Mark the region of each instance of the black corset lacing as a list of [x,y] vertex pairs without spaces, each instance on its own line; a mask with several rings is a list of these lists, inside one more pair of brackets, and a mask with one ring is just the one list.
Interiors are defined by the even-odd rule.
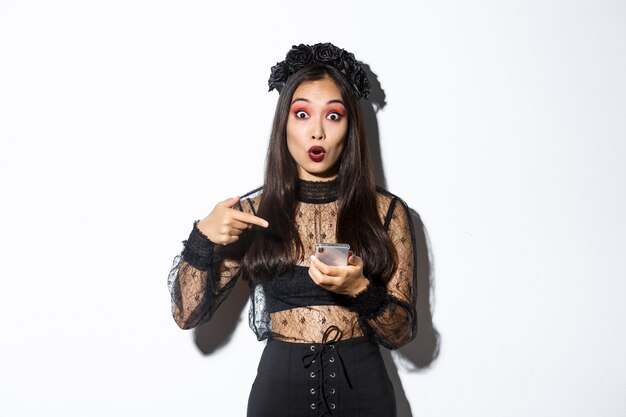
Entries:
[[[318,402],[311,404],[312,408],[319,407],[322,403],[324,406],[324,410],[318,410],[322,412],[321,416],[328,414],[332,414],[332,410],[336,407],[334,403],[329,407],[327,399],[326,384],[330,377],[335,378],[334,372],[326,376],[324,369],[337,358],[340,368],[344,375],[350,389],[352,389],[352,385],[345,368],[345,366],[337,348],[336,343],[342,339],[342,332],[337,326],[333,325],[328,327],[324,333],[321,346],[311,345],[311,352],[302,357],[303,366],[310,372],[311,377],[317,376],[317,384]],[[325,356],[331,355],[325,362]]]

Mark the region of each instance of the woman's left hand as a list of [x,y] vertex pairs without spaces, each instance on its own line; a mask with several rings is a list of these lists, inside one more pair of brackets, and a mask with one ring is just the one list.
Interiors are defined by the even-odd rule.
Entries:
[[363,262],[361,258],[350,252],[347,266],[333,266],[324,264],[314,256],[311,256],[311,264],[309,268],[309,275],[315,283],[329,291],[350,296],[354,296],[365,289],[368,285],[369,281],[363,274]]

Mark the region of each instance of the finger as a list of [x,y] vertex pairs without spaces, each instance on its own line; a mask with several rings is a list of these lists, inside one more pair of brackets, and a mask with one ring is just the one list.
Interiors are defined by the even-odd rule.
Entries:
[[226,224],[231,227],[242,231],[247,229],[249,225],[249,224],[240,221],[233,218],[226,220]]
[[266,220],[248,213],[237,211],[233,215],[234,218],[244,223],[257,225],[261,227],[268,228],[269,224]]
[[223,207],[230,208],[236,205],[239,201],[240,197],[238,196],[235,197],[227,199],[218,203],[217,205]]
[[231,236],[240,236],[243,232],[243,230],[235,228],[231,228],[228,233]]
[[330,276],[340,276],[342,270],[340,267],[328,265],[319,260],[318,258],[313,255],[311,257],[311,263],[315,265],[316,267],[322,274]]
[[[260,220],[266,224],[268,223],[260,218],[240,211],[235,209],[225,209],[228,210],[228,217],[225,218],[225,224],[238,229],[244,230],[252,226],[248,220],[253,219]],[[243,214],[245,217],[241,218]]]
[[362,259],[358,256],[351,252],[350,253],[348,260],[348,264],[350,265],[357,266],[361,266],[363,263]]
[[242,230],[226,225],[219,227],[218,232],[223,237],[227,238],[230,236],[238,236],[242,234],[243,230]]
[[309,269],[309,274],[315,283],[320,286],[327,288],[333,284],[333,281],[331,277],[326,276],[320,272],[321,271],[314,266],[310,266]]
[[233,236],[230,235],[226,236],[222,236],[219,243],[224,246],[231,244],[239,240],[239,236]]

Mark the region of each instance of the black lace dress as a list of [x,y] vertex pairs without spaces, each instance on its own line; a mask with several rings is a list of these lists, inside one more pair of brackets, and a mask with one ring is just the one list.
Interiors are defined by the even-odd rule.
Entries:
[[[376,345],[396,349],[415,337],[417,325],[415,307],[416,285],[416,268],[413,231],[408,207],[401,199],[380,188],[376,194],[380,218],[396,249],[398,265],[394,274],[385,285],[372,279],[367,290],[354,297],[333,293],[315,284],[308,275],[309,256],[315,252],[315,242],[336,242],[337,198],[338,181],[314,182],[300,180],[296,213],[297,229],[306,254],[289,273],[258,283],[250,282],[249,324],[259,340],[269,339],[259,367],[259,374],[251,392],[248,416],[281,415],[278,410],[284,411],[284,415],[368,415],[370,408],[375,416],[393,415],[388,411],[393,407],[393,393]],[[172,314],[177,324],[184,329],[192,328],[207,321],[229,293],[239,277],[239,258],[215,245],[197,229],[196,222],[181,254],[175,258],[168,280],[172,301]],[[255,214],[262,190],[258,189],[242,198],[237,208],[242,211]],[[288,388],[281,394],[276,390],[281,384],[280,377]],[[380,384],[372,386],[372,375],[379,375]],[[279,363],[287,367],[279,373]],[[372,398],[382,398],[372,405]],[[260,374],[266,368],[273,370]],[[367,394],[371,388],[373,397]]]

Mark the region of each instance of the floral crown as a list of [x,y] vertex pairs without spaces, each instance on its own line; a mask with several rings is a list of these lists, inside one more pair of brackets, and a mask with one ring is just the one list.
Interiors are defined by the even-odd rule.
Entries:
[[269,91],[276,89],[280,92],[284,86],[289,77],[307,65],[312,65],[319,64],[332,66],[344,75],[350,82],[358,98],[367,98],[370,92],[370,84],[367,75],[359,62],[355,59],[354,55],[330,43],[319,43],[311,46],[302,44],[296,46],[292,46],[291,50],[288,52],[284,61],[279,62],[271,68],[271,74],[268,81]]

